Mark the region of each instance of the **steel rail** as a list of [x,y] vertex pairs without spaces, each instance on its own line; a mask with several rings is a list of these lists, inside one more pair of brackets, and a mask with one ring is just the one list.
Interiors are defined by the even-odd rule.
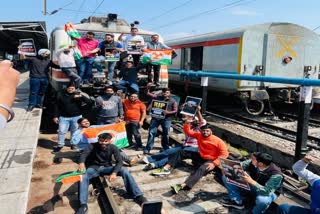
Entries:
[[[281,134],[275,133],[269,130],[263,129],[263,128],[248,124],[244,122],[239,121],[235,119],[210,112],[206,111],[206,114],[209,115],[217,117],[240,125],[257,130],[274,136],[278,137],[282,139],[288,140],[288,141],[296,143],[295,137],[283,136],[285,135]],[[314,144],[308,143],[307,142],[307,146],[316,150],[320,150],[320,146]],[[319,138],[313,137],[311,135],[311,138],[316,138],[316,139],[319,143],[320,139]],[[265,125],[266,124],[261,122],[261,125]],[[252,121],[255,123],[261,121]],[[273,126],[273,130],[275,130],[275,126]],[[269,123],[268,125],[270,125]],[[291,131],[290,129],[289,131]]]

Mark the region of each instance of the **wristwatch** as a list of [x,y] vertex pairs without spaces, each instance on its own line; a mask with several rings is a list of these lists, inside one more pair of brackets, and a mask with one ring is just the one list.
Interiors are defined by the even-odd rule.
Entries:
[[3,104],[0,104],[0,107],[8,111],[9,115],[9,117],[7,121],[8,122],[12,121],[15,115],[14,111],[12,110],[13,109]]

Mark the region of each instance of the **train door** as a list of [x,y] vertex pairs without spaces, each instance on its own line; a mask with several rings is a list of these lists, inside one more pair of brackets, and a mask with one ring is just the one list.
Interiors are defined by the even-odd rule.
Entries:
[[[267,37],[268,37],[267,42],[265,49],[266,53],[265,68],[265,75],[268,76],[284,77],[291,78],[303,78],[304,69],[305,51],[305,45],[304,38],[300,36],[294,36],[274,34],[268,34]],[[287,87],[288,84],[269,83],[265,83],[265,86],[272,88],[278,88]],[[288,58],[288,60],[284,59]]]
[[190,70],[189,61],[190,63],[190,48],[182,48],[181,51],[181,66],[180,64],[181,69],[186,70]]
[[193,47],[191,48],[190,59],[190,69],[196,71],[202,70],[203,56],[203,46],[198,46],[200,47]]

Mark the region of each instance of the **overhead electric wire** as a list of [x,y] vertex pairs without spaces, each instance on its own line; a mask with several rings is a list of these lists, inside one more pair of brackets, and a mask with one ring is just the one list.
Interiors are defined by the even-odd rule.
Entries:
[[233,2],[223,5],[225,6],[219,7],[202,12],[186,17],[169,23],[156,27],[150,30],[157,30],[157,29],[166,27],[180,23],[186,21],[190,20],[192,18],[211,13],[219,11],[230,8],[240,5],[241,5],[253,2],[258,0],[253,0],[249,1],[245,0],[238,0]]
[[105,0],[102,0],[100,3],[92,13],[90,16],[93,16],[91,15],[95,14],[96,10],[97,11],[104,1]]
[[[79,11],[81,11],[82,8],[86,0],[83,0],[78,10]],[[78,17],[78,12],[77,12],[75,16],[75,21]]]
[[[85,13],[91,13],[92,15],[93,11],[82,11],[70,9],[60,9],[62,10],[74,12]],[[106,13],[99,13],[95,12],[94,14],[106,15],[104,14]]]
[[194,0],[189,0],[187,1],[186,1],[183,3],[179,5],[164,12],[158,15],[148,19],[147,20],[142,23],[144,24],[149,23],[149,22],[154,20],[167,14],[177,9],[186,5],[192,1]]
[[320,28],[320,25],[318,26],[311,31],[314,31]]

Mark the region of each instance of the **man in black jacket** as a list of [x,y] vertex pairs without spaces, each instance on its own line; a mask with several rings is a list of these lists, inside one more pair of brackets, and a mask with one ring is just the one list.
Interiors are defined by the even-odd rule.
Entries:
[[[59,152],[65,144],[65,136],[70,127],[71,135],[71,140],[74,133],[78,128],[77,120],[81,118],[82,116],[81,108],[82,102],[89,104],[93,102],[87,95],[83,93],[77,92],[74,83],[70,83],[67,88],[67,89],[58,94],[55,105],[53,122],[59,124],[58,137],[58,146],[53,147],[53,153]],[[78,150],[76,143],[71,142],[71,149]]]
[[[89,182],[91,178],[97,177],[101,175],[109,175],[109,181],[111,182],[115,180],[117,176],[122,176],[126,190],[130,195],[132,195],[136,203],[140,205],[146,201],[146,200],[134,179],[130,173],[127,169],[122,167],[122,161],[119,149],[111,142],[112,136],[108,133],[104,133],[99,135],[98,136],[98,143],[90,144],[82,154],[81,152],[78,171],[82,171],[86,169],[86,173],[84,174],[80,183],[79,195],[80,203],[80,207],[76,214],[85,214],[88,210],[87,204],[88,198],[88,192]],[[115,166],[112,165],[112,155],[115,160]]]
[[27,111],[28,112],[32,111],[35,107],[42,108],[43,103],[43,99],[48,85],[48,79],[49,67],[60,68],[59,66],[55,64],[51,61],[49,56],[50,54],[50,50],[46,49],[40,49],[38,52],[38,56],[36,57],[30,57],[26,58],[26,56],[22,55],[22,59],[29,62],[29,66],[30,74],[29,72],[30,82],[30,89],[29,102],[28,106]]

